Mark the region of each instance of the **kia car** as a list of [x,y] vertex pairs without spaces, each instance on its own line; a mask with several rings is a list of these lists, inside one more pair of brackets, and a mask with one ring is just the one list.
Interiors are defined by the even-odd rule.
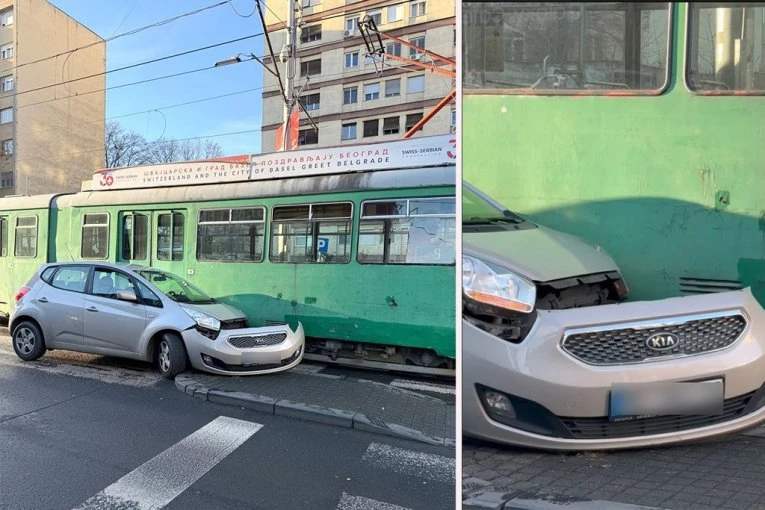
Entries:
[[305,336],[300,322],[294,330],[288,325],[251,328],[244,313],[211,297],[188,281],[172,273],[148,267],[105,263],[72,262],[44,264],[16,296],[9,322],[14,351],[22,360],[31,361],[39,358],[48,350],[61,349],[154,362],[163,376],[171,378],[190,366],[206,372],[241,375],[272,373],[290,369],[301,362],[304,352]]
[[614,261],[604,250],[572,236],[538,225],[512,212],[468,183],[463,188],[463,264],[462,419],[464,435],[500,443],[560,451],[641,447],[696,440],[732,433],[760,425],[765,419],[765,312],[749,289],[660,300],[625,302],[629,291]]

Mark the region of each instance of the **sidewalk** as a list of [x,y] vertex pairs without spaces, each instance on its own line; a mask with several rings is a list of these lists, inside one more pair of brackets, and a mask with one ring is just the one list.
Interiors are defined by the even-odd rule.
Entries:
[[350,428],[454,447],[456,410],[453,404],[436,397],[374,381],[336,375],[321,374],[319,369],[312,370],[313,365],[304,365],[300,371],[293,370],[277,374],[245,377],[219,376],[194,372],[187,372],[176,377],[176,387],[189,395],[212,402],[237,406]]

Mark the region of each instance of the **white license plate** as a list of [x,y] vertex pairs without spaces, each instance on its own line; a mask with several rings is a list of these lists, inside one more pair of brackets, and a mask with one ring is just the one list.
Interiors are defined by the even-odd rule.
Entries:
[[640,383],[617,383],[612,385],[610,397],[609,420],[614,421],[624,421],[657,416],[703,415],[708,416],[718,416],[723,414],[724,386],[722,379],[700,382]]

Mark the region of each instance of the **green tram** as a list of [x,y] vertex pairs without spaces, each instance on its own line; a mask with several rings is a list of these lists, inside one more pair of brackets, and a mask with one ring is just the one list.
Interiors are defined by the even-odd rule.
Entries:
[[468,1],[463,3],[463,178],[513,210],[550,227],[579,236],[606,249],[620,266],[631,289],[631,299],[650,299],[751,287],[758,300],[765,305],[765,3],[745,2],[689,3]]
[[454,376],[455,351],[455,166],[451,165],[188,186],[82,192],[71,194],[0,199],[0,292],[0,311],[8,315],[14,295],[41,263],[48,261],[104,260],[152,266],[180,274],[220,300],[244,310],[253,326],[303,322],[307,337],[307,358],[421,373]]

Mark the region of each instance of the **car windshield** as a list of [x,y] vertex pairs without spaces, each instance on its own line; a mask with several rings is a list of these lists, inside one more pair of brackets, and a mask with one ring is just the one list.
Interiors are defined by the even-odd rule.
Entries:
[[526,220],[498,204],[491,199],[476,188],[466,183],[463,186],[462,211],[462,220],[463,224],[474,224],[495,222],[522,223]]
[[167,272],[154,269],[140,270],[136,272],[150,282],[160,291],[165,295],[174,301],[181,303],[209,304],[217,302],[201,290],[182,278],[174,274]]

